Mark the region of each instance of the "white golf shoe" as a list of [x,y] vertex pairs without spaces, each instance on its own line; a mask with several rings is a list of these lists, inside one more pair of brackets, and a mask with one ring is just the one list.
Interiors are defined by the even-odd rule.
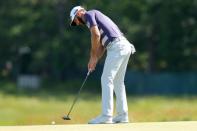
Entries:
[[129,121],[128,117],[128,113],[123,113],[125,114],[119,114],[113,118],[113,123],[128,123]]
[[88,124],[112,124],[113,123],[112,118],[111,116],[109,116],[101,115],[89,121]]

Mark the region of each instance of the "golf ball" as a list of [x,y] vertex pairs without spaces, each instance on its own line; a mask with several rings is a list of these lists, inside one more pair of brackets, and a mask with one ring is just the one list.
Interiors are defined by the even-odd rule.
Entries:
[[55,123],[55,121],[52,121],[51,124],[54,125]]

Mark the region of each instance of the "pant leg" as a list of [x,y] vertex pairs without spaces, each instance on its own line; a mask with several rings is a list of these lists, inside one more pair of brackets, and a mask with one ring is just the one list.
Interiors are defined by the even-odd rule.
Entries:
[[116,97],[116,106],[117,114],[123,114],[128,112],[128,108],[126,94],[124,80],[127,67],[128,62],[129,60],[130,54],[126,55],[126,56],[120,67],[114,80],[114,89]]
[[135,49],[133,45],[127,40],[123,40],[118,43],[121,45],[121,51],[119,52],[123,52],[120,54],[123,55],[124,58],[122,62],[118,71],[117,70],[117,74],[114,79],[114,90],[116,97],[116,104],[117,114],[121,114],[126,113],[128,112],[128,108],[126,94],[124,80],[127,67],[128,63],[131,53],[135,53]]
[[115,48],[107,51],[107,56],[105,62],[103,71],[101,79],[102,93],[102,114],[105,115],[109,116],[113,116],[113,97],[114,83],[114,79],[121,65],[125,58],[123,57],[125,56],[120,55],[120,52]]

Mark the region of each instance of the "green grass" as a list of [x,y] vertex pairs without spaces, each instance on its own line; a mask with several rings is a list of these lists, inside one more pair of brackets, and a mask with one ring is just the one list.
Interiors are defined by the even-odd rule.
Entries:
[[[97,95],[92,95],[83,93],[80,100],[76,105],[71,115],[73,121],[64,121],[61,119],[62,115],[68,111],[75,95],[68,95],[63,96],[56,94],[55,96],[51,95],[43,97],[42,94],[34,96],[12,95],[0,93],[0,125],[30,125],[47,124],[51,124],[52,121],[56,121],[57,124],[78,123],[87,123],[88,120],[100,113],[101,108],[100,97]],[[128,97],[129,111],[129,115],[130,119],[134,122],[139,122],[162,121],[168,121],[197,120],[197,97],[172,97],[152,96],[142,97],[138,96],[134,97],[130,96],[132,97]],[[65,100],[62,99],[65,98]]]
[[[177,97],[159,96],[148,96],[150,97],[145,97],[129,98],[130,101],[129,104],[130,109],[129,110],[131,113],[130,117],[133,117],[134,121],[138,121],[143,122],[148,121],[186,121],[197,120],[197,97],[182,97]],[[132,102],[133,100],[133,104]]]
[[[54,121],[58,124],[70,124],[77,123],[79,124],[86,123],[92,118],[100,114],[101,108],[101,104],[100,102],[101,98],[99,93],[95,93],[89,92],[84,93],[85,91],[81,94],[80,99],[74,108],[71,114],[72,121],[64,121],[60,118],[67,113],[71,105],[76,94],[76,92],[70,92],[49,90],[33,91],[17,91],[12,89],[7,91],[0,90],[0,125],[30,125],[51,124],[52,121]],[[197,120],[197,96],[178,96],[174,97],[166,96],[128,96],[129,113],[129,117],[132,122],[142,122],[165,121],[186,121]]]

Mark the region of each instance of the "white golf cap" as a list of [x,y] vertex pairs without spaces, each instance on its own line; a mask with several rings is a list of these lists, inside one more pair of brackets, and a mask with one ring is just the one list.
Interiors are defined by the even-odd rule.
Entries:
[[74,7],[73,7],[70,13],[70,17],[71,21],[70,25],[73,26],[75,26],[77,24],[73,21],[76,15],[79,10],[84,9],[84,8],[80,6],[76,6]]

